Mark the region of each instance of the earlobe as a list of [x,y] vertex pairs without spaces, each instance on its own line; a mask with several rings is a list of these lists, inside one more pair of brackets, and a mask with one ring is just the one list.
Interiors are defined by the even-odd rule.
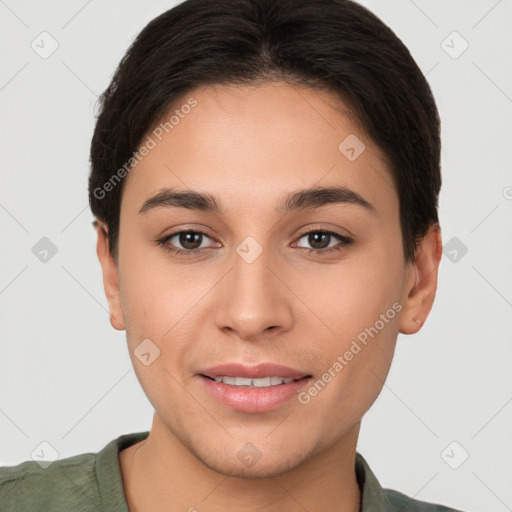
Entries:
[[109,250],[108,229],[104,223],[98,221],[96,228],[98,237],[97,244],[97,254],[102,269],[104,289],[109,307],[110,315],[110,322],[113,328],[117,330],[125,330],[124,317],[121,306],[118,273],[117,266],[113,260]]
[[119,330],[121,331],[125,329],[124,327],[124,323],[119,322],[116,317],[112,314],[110,314],[110,322],[114,329]]
[[399,325],[400,332],[404,334],[415,334],[425,322],[434,302],[437,286],[438,269],[442,255],[441,231],[438,223],[434,223],[429,228],[426,234],[419,244],[416,253],[415,260],[408,269],[409,275],[404,292],[403,307]]

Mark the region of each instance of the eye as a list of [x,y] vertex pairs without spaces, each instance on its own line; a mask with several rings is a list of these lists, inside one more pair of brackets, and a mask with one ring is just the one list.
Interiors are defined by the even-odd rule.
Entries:
[[[161,239],[157,240],[157,244],[165,248],[169,252],[176,254],[190,255],[194,255],[208,248],[203,245],[204,238],[210,238],[207,234],[201,231],[191,230],[186,230],[182,231],[179,231],[166,236]],[[182,248],[174,246],[176,244],[180,244]],[[173,244],[172,241],[173,239],[176,239]]]
[[[345,246],[351,244],[353,240],[345,236],[335,232],[326,230],[313,230],[302,235],[299,240],[306,238],[307,243],[313,246],[310,248],[299,245],[296,246],[306,250],[309,253],[314,252],[312,253],[322,254],[329,253],[333,251],[340,250]],[[330,242],[334,242],[333,238],[338,240],[338,244]]]

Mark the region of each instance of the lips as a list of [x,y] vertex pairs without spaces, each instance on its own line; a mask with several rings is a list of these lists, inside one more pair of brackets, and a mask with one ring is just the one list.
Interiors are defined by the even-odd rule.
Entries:
[[236,363],[227,363],[202,369],[197,374],[203,389],[223,407],[243,413],[264,413],[279,409],[292,401],[311,379],[312,375],[304,371],[286,366],[268,362],[252,366]]
[[[297,399],[298,395],[311,379],[311,375],[307,375],[300,371],[274,364],[264,364],[252,367],[241,365],[234,364],[230,365],[221,365],[203,370],[198,376],[202,389],[222,407],[234,411],[245,413],[264,413],[276,410]],[[275,373],[286,376],[284,377],[276,376]],[[217,375],[226,373],[232,376]]]
[[306,372],[270,362],[267,362],[252,366],[234,363],[227,363],[203,369],[198,372],[199,375],[215,380],[216,377],[225,377],[253,379],[259,379],[277,377],[284,379],[289,379],[298,380],[312,375]]

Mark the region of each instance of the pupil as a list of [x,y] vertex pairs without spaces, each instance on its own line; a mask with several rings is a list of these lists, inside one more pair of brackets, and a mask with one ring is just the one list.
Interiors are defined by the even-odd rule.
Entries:
[[189,249],[193,249],[199,247],[200,245],[200,241],[197,241],[200,239],[201,235],[200,233],[196,233],[188,232],[186,233],[182,233],[180,236],[180,244],[184,247]]
[[[309,242],[312,247],[319,249],[324,248],[328,246],[328,240],[330,236],[329,234],[323,233],[313,233],[315,234],[310,234],[309,238]],[[320,247],[315,245],[322,237],[324,238],[323,242],[324,243],[320,242]]]

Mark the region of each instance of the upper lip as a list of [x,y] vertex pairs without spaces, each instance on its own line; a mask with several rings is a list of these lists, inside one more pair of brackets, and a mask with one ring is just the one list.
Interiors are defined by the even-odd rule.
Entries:
[[236,363],[226,363],[203,369],[197,373],[212,378],[219,376],[241,377],[250,378],[277,377],[299,379],[309,375],[308,373],[285,366],[268,362],[252,366]]

